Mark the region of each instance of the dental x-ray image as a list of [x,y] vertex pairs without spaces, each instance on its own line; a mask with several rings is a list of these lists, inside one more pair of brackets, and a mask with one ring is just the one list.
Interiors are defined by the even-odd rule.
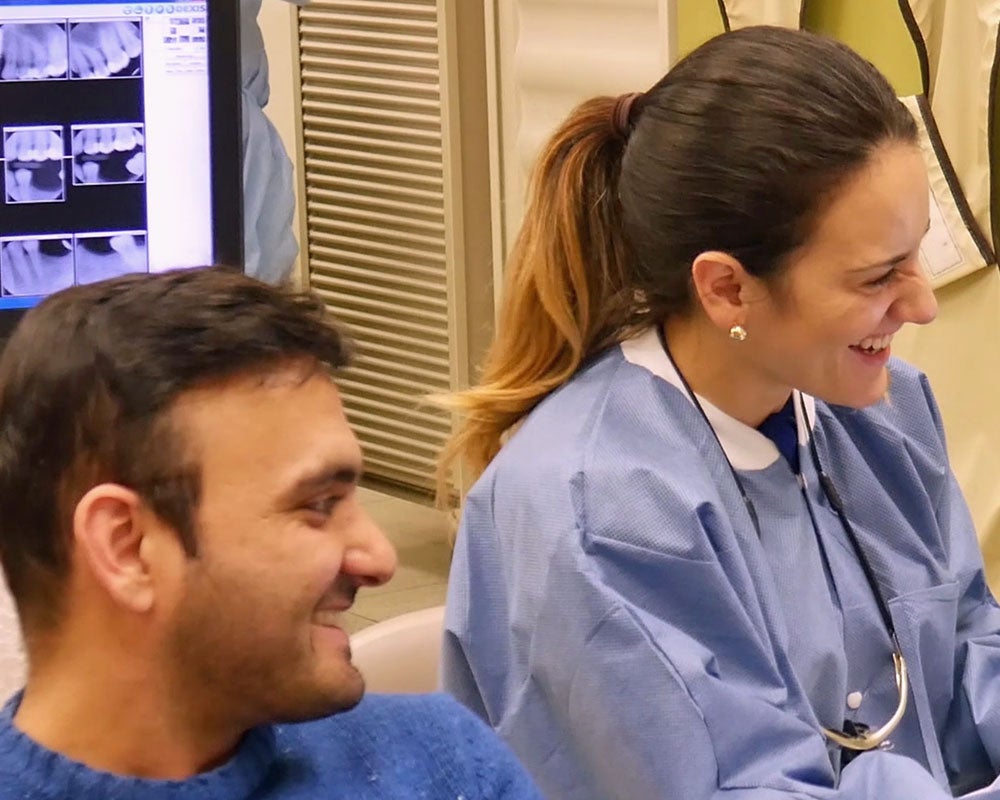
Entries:
[[123,231],[94,235],[77,235],[75,241],[76,283],[86,284],[130,273],[143,272],[148,271],[146,244],[146,233],[142,231]]
[[60,202],[65,200],[63,163],[64,147],[61,126],[39,126],[20,128],[3,128],[3,141],[5,201],[11,203]]
[[81,79],[138,77],[142,74],[141,56],[142,52],[142,29],[139,20],[103,20],[71,21],[69,33],[69,66],[71,78]]
[[143,124],[129,124],[72,126],[73,182],[77,185],[127,183],[142,182],[145,178],[145,162]]
[[66,24],[58,22],[34,22],[0,23],[0,81],[57,80],[67,78],[68,52]]
[[71,234],[37,237],[20,237],[0,240],[0,286],[3,296],[35,296],[46,295],[71,286],[74,282],[74,261]]

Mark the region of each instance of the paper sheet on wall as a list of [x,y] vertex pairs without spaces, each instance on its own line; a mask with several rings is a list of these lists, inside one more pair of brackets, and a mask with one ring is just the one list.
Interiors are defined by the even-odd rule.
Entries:
[[949,273],[961,267],[963,262],[963,257],[954,238],[948,228],[940,204],[932,191],[930,191],[930,227],[920,246],[920,261],[926,273],[932,281],[943,278]]
[[927,100],[922,95],[900,98],[917,123],[919,146],[926,166],[930,191],[930,228],[920,247],[920,261],[934,288],[938,288],[995,263],[995,258],[989,245],[972,214],[939,135]]

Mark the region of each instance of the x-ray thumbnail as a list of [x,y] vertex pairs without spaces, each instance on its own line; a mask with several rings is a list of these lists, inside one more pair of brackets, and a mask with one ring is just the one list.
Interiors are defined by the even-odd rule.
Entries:
[[0,284],[4,296],[27,296],[46,295],[71,286],[74,282],[74,258],[71,234],[0,239]]
[[16,23],[8,22],[0,24],[0,81],[57,80],[67,77],[68,56],[67,32],[65,23],[48,21],[28,21]]
[[36,126],[38,127],[3,128],[3,141],[5,201],[11,203],[59,202],[65,200],[64,172],[63,168],[64,148],[62,128],[58,126]]
[[69,32],[69,66],[71,79],[92,79],[136,77],[142,75],[142,29],[140,21],[127,19],[71,21]]
[[145,231],[122,231],[97,234],[77,235],[75,241],[76,283],[86,284],[130,273],[144,272],[148,271],[148,264]]
[[73,183],[79,185],[126,183],[140,182],[145,179],[145,162],[143,125],[128,124],[73,126],[71,131],[73,159]]

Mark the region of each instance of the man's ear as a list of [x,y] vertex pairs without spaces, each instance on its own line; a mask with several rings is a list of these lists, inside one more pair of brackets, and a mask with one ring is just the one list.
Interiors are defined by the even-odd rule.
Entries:
[[78,502],[74,512],[73,527],[76,546],[97,583],[101,585],[115,603],[137,613],[149,611],[153,607],[154,594],[151,570],[143,555],[143,541],[151,517],[136,492],[121,485],[106,483],[91,488]]
[[707,251],[698,255],[693,261],[691,271],[694,291],[708,317],[717,328],[728,332],[734,325],[745,325],[748,313],[748,298],[751,294],[756,280],[745,269],[740,261],[725,253],[718,251]]

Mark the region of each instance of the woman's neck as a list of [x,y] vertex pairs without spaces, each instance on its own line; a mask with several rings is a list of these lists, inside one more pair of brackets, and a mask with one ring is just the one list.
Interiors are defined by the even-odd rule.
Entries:
[[730,416],[751,427],[757,427],[771,414],[781,409],[787,402],[792,388],[769,381],[754,364],[750,347],[744,342],[735,342],[700,316],[670,318],[663,325],[663,331],[670,355],[677,369],[693,391]]

